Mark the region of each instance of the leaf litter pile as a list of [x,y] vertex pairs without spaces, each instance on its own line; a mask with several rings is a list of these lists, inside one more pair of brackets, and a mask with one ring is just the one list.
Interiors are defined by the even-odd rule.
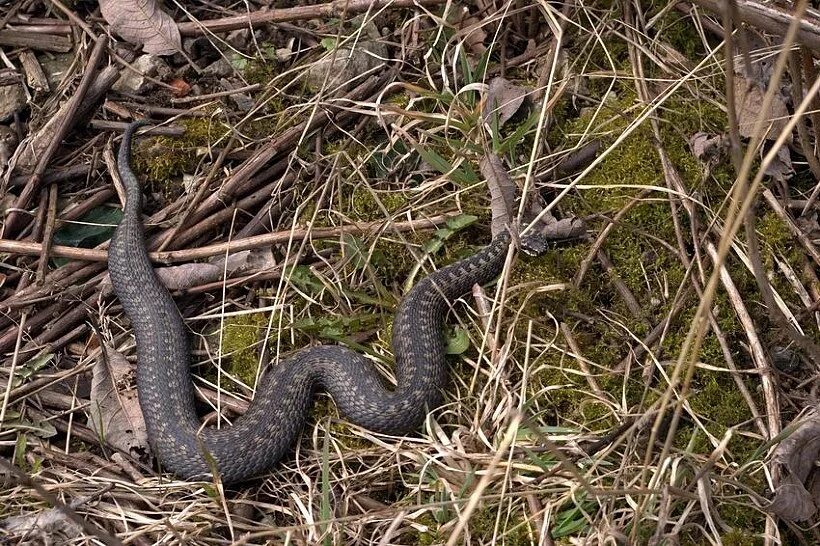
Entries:
[[[3,213],[0,282],[0,480],[0,543],[209,544],[817,544],[820,485],[818,213],[820,14],[802,2],[771,5],[749,0],[680,2],[383,1],[192,3],[110,1],[71,3],[10,0],[0,3],[0,154]],[[267,363],[314,343],[344,344],[366,355],[391,380],[390,321],[401,297],[430,271],[473,254],[497,231],[499,208],[521,219],[537,218],[572,243],[551,243],[540,258],[516,252],[497,283],[478,288],[453,307],[447,332],[450,373],[445,401],[414,434],[399,438],[378,435],[345,422],[327,396],[319,394],[307,430],[274,472],[239,487],[174,480],[153,461],[134,387],[134,340],[106,274],[106,247],[122,207],[114,157],[125,123],[148,116],[156,123],[135,145],[133,164],[144,187],[146,233],[160,277],[170,288],[190,331],[198,412],[209,425],[226,426],[246,410]]]

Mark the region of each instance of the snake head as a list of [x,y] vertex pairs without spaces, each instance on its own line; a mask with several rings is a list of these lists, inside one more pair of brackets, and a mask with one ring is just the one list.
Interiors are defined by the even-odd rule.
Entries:
[[566,241],[581,238],[586,234],[586,224],[582,218],[570,217],[558,221],[551,217],[552,221],[537,221],[528,225],[521,233],[524,235],[513,234],[519,249],[526,254],[532,256],[538,256],[546,252],[550,242],[559,241]]

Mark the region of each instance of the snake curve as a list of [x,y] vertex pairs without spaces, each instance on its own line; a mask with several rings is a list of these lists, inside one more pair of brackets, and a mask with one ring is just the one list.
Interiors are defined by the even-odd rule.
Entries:
[[226,428],[203,427],[195,412],[187,331],[175,303],[165,286],[159,281],[148,258],[141,221],[141,189],[130,165],[131,140],[137,128],[146,122],[138,120],[127,127],[118,153],[118,170],[127,192],[121,220],[111,240],[107,259],[113,288],[133,326],[137,349],[137,390],[151,445],[164,469],[184,479],[204,479],[210,477],[213,464],[224,484],[235,484],[265,473],[286,454],[306,423],[315,389],[322,388],[330,394],[341,413],[352,422],[375,432],[397,435],[419,428],[428,411],[441,405],[446,376],[444,322],[452,302],[468,292],[474,284],[485,284],[495,279],[502,270],[511,238],[507,232],[497,235],[490,244],[473,255],[430,274],[411,289],[399,305],[394,320],[392,341],[397,387],[387,389],[375,368],[364,357],[346,347],[321,345],[305,349],[272,367],[261,379],[254,399],[246,413]]

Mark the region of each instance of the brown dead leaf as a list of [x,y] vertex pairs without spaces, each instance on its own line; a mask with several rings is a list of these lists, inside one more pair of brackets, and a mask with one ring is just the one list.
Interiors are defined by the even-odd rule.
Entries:
[[[512,225],[517,213],[517,197],[518,189],[498,156],[490,153],[484,156],[480,163],[480,171],[486,180],[491,196],[491,210],[492,214],[491,231],[493,238]],[[529,254],[539,255],[546,250],[548,241],[572,239],[583,236],[586,232],[586,224],[580,219],[574,217],[558,220],[551,214],[544,214],[537,224],[529,226],[535,230],[526,239],[521,241],[521,249]],[[529,198],[529,208],[525,214],[524,222],[529,224],[543,209],[536,193]]]
[[575,216],[571,216],[559,220],[554,218],[550,221],[546,222],[541,228],[541,234],[548,240],[568,240],[580,238],[586,234],[586,224],[584,220]]
[[485,122],[492,122],[494,116],[497,116],[497,121],[499,128],[515,115],[520,108],[526,98],[529,91],[522,87],[516,85],[502,77],[496,77],[491,80],[489,84],[482,115]]
[[[224,258],[219,258],[207,263],[189,263],[180,265],[157,268],[155,270],[162,283],[170,290],[183,290],[217,281],[229,277],[267,270],[277,265],[270,248],[263,248],[232,253],[227,258],[227,265]],[[103,294],[110,294],[112,290],[110,278],[106,277],[102,284]]]
[[809,239],[816,239],[820,238],[820,222],[818,222],[818,214],[816,211],[812,211],[795,219],[795,222],[802,233],[804,233]]
[[169,84],[175,97],[183,97],[188,95],[192,87],[190,84],[183,79],[179,78],[175,78],[169,82]]
[[778,150],[776,157],[766,168],[765,174],[780,182],[784,182],[790,178],[794,173],[789,147],[783,144]]
[[487,48],[484,44],[488,34],[483,30],[482,22],[476,17],[470,14],[467,8],[463,8],[455,22],[455,28],[460,30],[460,34],[466,34],[464,41],[465,48],[471,53],[477,57],[483,55]]
[[103,345],[105,356],[101,353],[93,367],[88,426],[108,443],[138,459],[145,461],[150,458],[150,451],[144,419],[140,408],[134,381],[136,367],[128,362],[122,354]]
[[820,458],[820,410],[814,409],[798,422],[795,430],[780,443],[774,455],[774,462],[782,466],[784,475],[775,490],[774,498],[767,509],[785,520],[796,521],[806,521],[812,519],[820,507],[820,470],[817,466],[817,462]]
[[276,265],[272,252],[269,248],[237,252],[229,255],[226,259],[220,258],[208,263],[189,263],[176,266],[171,266],[157,269],[157,274],[165,286],[171,290],[181,290],[217,281],[227,277],[271,268]]
[[128,42],[138,45],[142,45],[145,53],[156,55],[171,55],[181,50],[181,37],[175,21],[165,12],[160,9],[155,0],[99,0],[102,14],[113,30]]
[[712,135],[702,132],[698,132],[691,137],[689,141],[692,151],[696,158],[704,161],[713,159],[719,156],[721,149],[726,145],[727,141],[726,137],[722,135]]
[[491,209],[492,213],[491,232],[493,237],[504,231],[510,224],[516,213],[516,198],[517,188],[500,159],[497,155],[491,153],[484,156],[480,163],[480,171],[486,180],[491,196]]
[[6,537],[18,545],[39,545],[66,544],[82,537],[82,528],[68,517],[63,510],[55,508],[40,512],[10,517],[4,521],[0,522],[0,527],[5,528]]
[[[746,139],[753,135],[755,123],[763,108],[764,92],[760,87],[741,76],[736,76],[734,83],[735,95],[735,103],[740,135]],[[764,123],[765,139],[775,140],[788,123],[789,114],[785,103],[778,93],[775,97],[765,115],[766,122]]]
[[564,176],[576,173],[587,167],[596,158],[601,146],[601,141],[598,139],[594,139],[581,147],[568,152],[567,155],[563,156],[555,167],[555,170],[559,175]]

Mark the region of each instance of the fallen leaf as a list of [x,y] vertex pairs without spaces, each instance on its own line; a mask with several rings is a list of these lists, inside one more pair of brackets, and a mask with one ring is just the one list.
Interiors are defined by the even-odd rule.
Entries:
[[[238,275],[267,270],[277,266],[270,247],[233,253],[226,258],[221,257],[207,263],[189,263],[180,265],[157,268],[155,270],[161,282],[171,291],[183,290]],[[102,284],[103,294],[110,294],[112,290],[110,277],[106,276]]]
[[812,519],[820,507],[820,471],[816,463],[820,457],[820,411],[813,409],[798,422],[794,431],[779,444],[773,457],[774,462],[782,466],[783,470],[781,481],[775,489],[774,499],[766,509],[788,521],[806,521]]
[[818,222],[818,214],[815,210],[811,212],[801,216],[796,219],[795,222],[802,233],[804,233],[809,239],[816,239],[820,238],[820,222]]
[[145,53],[156,55],[171,55],[181,50],[181,38],[178,27],[171,16],[159,8],[155,0],[100,0],[99,4],[104,18],[115,32],[128,42],[138,45],[142,45]]
[[560,175],[569,175],[579,171],[588,166],[596,158],[601,146],[601,141],[597,139],[593,139],[582,147],[574,150],[563,156],[555,167],[555,171]]
[[136,366],[129,363],[122,354],[103,345],[103,351],[97,359],[93,368],[88,425],[93,430],[108,443],[133,457],[146,462],[150,457],[150,448],[148,443],[147,432],[134,383]]
[[486,180],[491,196],[491,210],[492,214],[491,231],[493,238],[505,230],[511,223],[517,211],[516,204],[517,187],[498,156],[494,154],[486,154],[480,162],[480,171]]
[[172,89],[172,93],[177,97],[183,97],[188,95],[191,89],[191,85],[184,80],[180,78],[176,78],[168,82]]
[[492,123],[494,116],[497,116],[497,124],[500,127],[515,115],[523,103],[529,92],[527,89],[516,85],[502,77],[496,77],[491,80],[489,84],[482,115],[485,122]]
[[[734,84],[735,96],[735,105],[740,135],[746,139],[753,135],[756,120],[763,110],[764,93],[759,86],[740,76],[736,76]],[[778,93],[774,98],[768,111],[764,113],[765,119],[763,127],[765,134],[764,139],[775,140],[788,123],[789,114],[785,103]]]
[[181,290],[217,281],[227,277],[252,272],[260,271],[274,267],[276,263],[270,248],[264,248],[238,252],[228,255],[226,259],[221,257],[207,263],[191,263],[155,269],[159,277],[168,290]]
[[[736,45],[733,66],[734,73],[739,77],[743,77],[758,84],[761,89],[769,86],[774,70],[774,52],[776,52],[776,44],[750,26],[746,26],[735,43]],[[785,88],[786,83],[782,82],[781,89]],[[744,55],[744,49],[749,55]]]
[[0,523],[0,527],[4,528],[7,534],[6,538],[12,540],[18,545],[37,545],[66,544],[82,537],[82,528],[68,517],[64,512],[56,508],[52,508],[41,512],[11,517]]
[[563,218],[559,220],[555,219],[551,222],[547,222],[541,229],[541,233],[549,240],[564,240],[575,239],[583,236],[586,232],[586,224],[584,220],[578,217],[570,216],[572,217]]
[[454,27],[467,34],[464,41],[466,49],[476,56],[481,56],[487,49],[483,42],[487,39],[487,34],[483,29],[482,21],[470,14],[467,8],[463,8],[456,21]]
[[692,151],[696,158],[703,160],[712,159],[719,155],[720,150],[726,144],[726,137],[722,135],[713,135],[703,132],[698,132],[691,137],[689,141]]
[[779,148],[777,154],[773,161],[766,168],[765,174],[781,182],[784,182],[790,178],[794,172],[789,149],[785,144]]

